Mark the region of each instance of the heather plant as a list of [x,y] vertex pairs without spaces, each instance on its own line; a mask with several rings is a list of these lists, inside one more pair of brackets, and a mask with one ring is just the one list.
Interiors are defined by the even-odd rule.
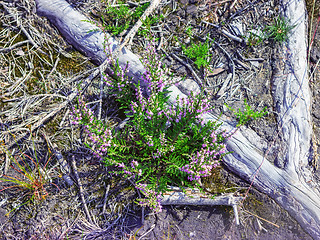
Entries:
[[[168,87],[173,84],[172,78],[168,77],[168,71],[163,69],[161,60],[152,43],[147,48],[147,52],[142,61],[146,70],[138,84],[133,84],[126,74],[129,66],[121,67],[112,57],[109,51],[109,60],[112,71],[105,76],[105,82],[111,93],[118,102],[129,120],[122,128],[118,126],[112,127],[108,126],[96,118],[93,111],[85,105],[82,95],[78,99],[78,104],[73,110],[73,123],[82,125],[88,137],[87,145],[93,152],[107,166],[113,167],[114,174],[120,174],[134,182],[136,188],[143,193],[144,198],[136,200],[138,204],[149,207],[156,212],[161,211],[161,196],[167,189],[168,185],[199,187],[199,180],[210,175],[212,169],[219,165],[222,158],[226,153],[225,138],[225,132],[219,130],[219,124],[210,121],[205,123],[202,116],[212,109],[203,93],[196,95],[192,93],[184,98],[177,97],[175,104],[171,105],[168,102]],[[140,86],[146,86],[145,90]]]

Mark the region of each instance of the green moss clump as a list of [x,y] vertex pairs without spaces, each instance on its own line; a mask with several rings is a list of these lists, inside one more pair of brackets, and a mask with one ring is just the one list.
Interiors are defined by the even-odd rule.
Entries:
[[217,167],[212,170],[212,175],[203,179],[203,184],[206,190],[213,194],[230,193],[234,192],[237,186],[238,185],[236,185],[225,179],[223,177],[221,173],[222,169],[222,167]]

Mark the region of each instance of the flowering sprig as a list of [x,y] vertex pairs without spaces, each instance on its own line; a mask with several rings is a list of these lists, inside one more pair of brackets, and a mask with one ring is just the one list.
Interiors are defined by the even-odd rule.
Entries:
[[153,211],[156,213],[158,213],[162,211],[161,201],[162,197],[160,193],[157,192],[151,188],[146,184],[137,183],[136,188],[137,189],[141,191],[145,197],[146,198],[141,199],[137,199],[139,205],[143,206],[147,206]]
[[210,175],[213,168],[219,165],[220,160],[226,153],[224,142],[226,134],[218,130],[219,126],[216,122],[205,122],[202,116],[212,110],[209,102],[203,94],[194,95],[193,93],[184,98],[177,97],[175,105],[168,105],[168,87],[173,84],[173,80],[163,68],[161,60],[154,47],[154,42],[147,46],[147,52],[142,61],[146,70],[142,76],[140,82],[132,87],[131,80],[127,77],[128,65],[122,68],[110,56],[111,71],[105,75],[105,82],[110,92],[120,104],[121,108],[125,109],[126,117],[130,119],[121,130],[107,126],[95,118],[93,111],[86,106],[83,100],[79,98],[78,107],[73,109],[73,123],[83,125],[89,141],[87,145],[106,165],[114,167],[114,172],[131,179],[135,182],[135,187],[146,197],[138,200],[139,205],[148,206],[155,212],[161,211],[160,203],[162,194],[167,191],[167,185],[187,186],[191,187],[195,185],[197,180]]

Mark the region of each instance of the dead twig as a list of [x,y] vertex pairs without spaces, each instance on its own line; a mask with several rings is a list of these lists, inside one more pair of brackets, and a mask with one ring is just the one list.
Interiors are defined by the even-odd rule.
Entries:
[[10,9],[11,8],[8,8],[6,4],[2,2],[0,2],[0,3],[7,12],[11,15],[12,15],[17,25],[17,27],[19,27],[24,34],[32,45],[39,51],[43,54],[48,55],[43,51],[42,51],[40,47],[33,39],[29,33],[20,22],[19,17],[18,19],[18,14],[14,14]]
[[[4,175],[6,175],[9,169],[10,164],[11,160],[8,154],[6,152],[5,157],[5,164],[4,171]],[[12,154],[11,156],[13,156]],[[12,153],[13,155],[13,152]]]
[[185,62],[173,53],[171,53],[171,56],[174,58],[186,67],[188,68],[188,69],[192,74],[192,75],[197,82],[197,83],[201,88],[202,84],[201,80],[193,69],[189,64]]
[[60,60],[60,59],[58,56],[53,67],[50,72],[47,76],[46,78],[49,79],[50,77],[56,69],[58,64]]
[[276,224],[272,222],[261,217],[246,210],[243,209],[241,210],[249,214],[262,220],[278,228],[279,228],[279,225]]
[[219,30],[222,34],[230,38],[235,41],[237,41],[241,43],[245,42],[243,41],[245,40],[240,38],[236,36],[235,36],[226,30],[224,29],[219,29],[222,28],[218,25],[205,21],[201,21],[201,22],[206,24],[209,25],[213,26]]
[[233,7],[234,7],[238,0],[234,0],[230,6],[229,8],[230,10],[231,11]]
[[32,42],[29,40],[24,40],[26,41],[22,41],[12,45],[12,46],[5,48],[0,49],[0,53],[5,53],[10,51],[25,44],[30,43]]
[[100,82],[100,88],[99,103],[98,113],[98,117],[99,121],[101,119],[102,107],[103,90],[104,88],[104,77],[101,71],[100,75],[101,73]]
[[83,189],[79,176],[76,166],[75,159],[74,155],[72,155],[72,157],[71,162],[74,174],[76,178],[79,190],[79,194],[85,211],[88,220],[92,225],[93,223],[93,222],[89,211],[87,205],[85,201],[83,190]]
[[67,161],[66,161],[56,145],[55,144],[51,147],[53,148],[53,152],[55,155],[60,165],[60,169],[63,174],[63,178],[68,185],[71,186],[72,186],[74,182],[75,181],[70,178],[71,170]]
[[60,235],[58,238],[58,240],[66,239],[64,237],[66,236],[63,236],[67,233],[78,220],[80,216],[80,212],[76,218],[66,230],[61,234]]
[[159,43],[157,47],[158,52],[161,48],[162,48],[164,36],[163,35],[162,27],[160,26],[158,26],[159,32],[159,39],[160,37]]
[[219,100],[220,99],[224,96],[225,92],[226,89],[228,85],[231,78],[232,78],[232,74],[230,73],[226,76],[228,77],[224,80],[223,84],[219,90],[216,94],[216,98]]
[[148,231],[146,231],[143,235],[142,233],[142,237],[141,235],[138,240],[140,240],[147,235],[154,229],[156,225],[154,224],[153,224]]
[[106,188],[106,190],[104,198],[103,206],[102,210],[102,214],[105,214],[106,212],[106,205],[107,201],[110,188],[110,184],[108,184]]
[[219,45],[221,44],[219,44],[215,41],[212,40],[214,39],[210,39],[218,48],[222,50],[229,60],[229,66],[231,70],[232,76],[232,84],[233,86],[235,75],[235,66],[234,62],[232,58],[226,50]]

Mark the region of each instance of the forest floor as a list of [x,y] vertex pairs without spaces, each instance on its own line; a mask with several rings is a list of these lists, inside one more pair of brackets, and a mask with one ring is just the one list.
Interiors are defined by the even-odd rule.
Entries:
[[[38,194],[31,200],[30,192],[17,188],[9,188],[8,182],[0,182],[0,239],[233,239],[311,239],[291,216],[271,199],[253,188],[240,209],[240,226],[236,225],[232,208],[223,206],[198,207],[194,206],[166,207],[157,215],[142,209],[133,202],[138,195],[129,181],[111,176],[102,164],[90,154],[84,143],[81,130],[70,124],[70,106],[65,108],[39,128],[32,129],[46,116],[59,107],[65,95],[96,67],[90,60],[73,49],[45,19],[37,16],[34,1],[0,1],[0,145],[0,163],[3,177],[7,176],[22,177],[21,172],[16,171],[17,165],[9,156],[36,166],[30,159],[36,159],[41,166],[46,165],[47,176],[45,189],[39,188]],[[160,8],[152,14],[159,20],[151,24],[152,31],[158,39],[158,51],[165,56],[165,64],[175,76],[185,76],[192,79],[198,79],[197,84],[202,85],[216,112],[221,113],[233,118],[225,103],[235,109],[243,108],[245,99],[256,110],[268,109],[268,116],[248,124],[267,142],[273,140],[277,125],[273,109],[272,86],[272,69],[274,48],[281,47],[279,43],[263,37],[263,28],[272,25],[279,16],[279,4],[278,0],[232,1],[170,0],[162,3]],[[320,9],[316,9],[310,35],[313,40],[309,55],[309,74],[313,76],[308,80],[313,94],[313,115],[315,156],[320,154],[317,150],[320,143],[320,86],[320,73],[318,65],[320,57],[320,33],[318,17]],[[207,180],[211,194],[219,194],[229,191],[243,194],[250,184],[235,176],[223,166],[214,170],[213,177]],[[194,60],[184,54],[181,45],[205,44],[209,38],[210,49],[209,66],[211,71],[207,80],[203,82],[203,71],[195,65]],[[105,4],[96,0],[70,1],[70,5],[90,18],[98,22],[102,13],[106,15]],[[100,79],[96,79],[85,94],[93,111],[98,111],[100,96]],[[147,28],[143,27],[130,44],[132,51],[139,55],[146,44],[145,33]],[[101,115],[105,118],[118,113],[111,98],[104,94]],[[274,157],[280,148],[277,139],[267,158],[279,167],[283,167],[281,160]],[[77,172],[82,183],[82,191],[92,222],[88,219],[83,206],[75,172]],[[312,163],[316,179],[320,181],[317,157]],[[22,136],[26,136],[18,146],[8,147]],[[105,21],[117,21],[107,14]],[[62,168],[64,163],[70,174]],[[125,35],[126,31],[122,31],[119,35]],[[314,6],[320,6],[319,0]],[[134,7],[130,5],[131,12]]]

